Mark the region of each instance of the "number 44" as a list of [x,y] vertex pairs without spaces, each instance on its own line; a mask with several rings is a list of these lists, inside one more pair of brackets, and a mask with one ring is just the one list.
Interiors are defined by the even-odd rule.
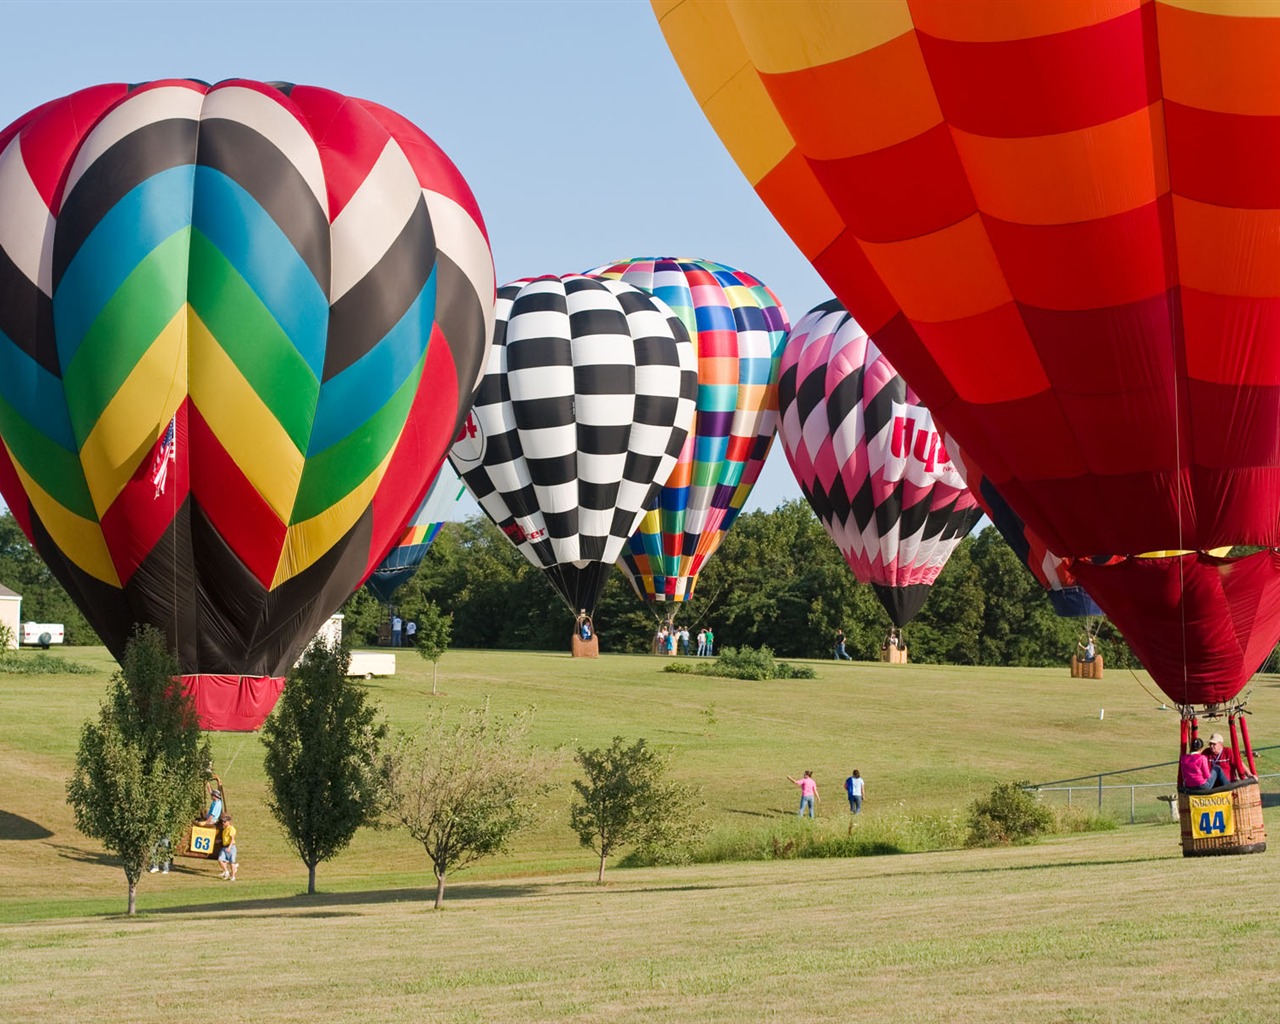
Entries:
[[1206,811],[1201,814],[1199,824],[1199,831],[1204,834],[1225,833],[1225,820],[1223,811],[1219,810],[1211,813]]

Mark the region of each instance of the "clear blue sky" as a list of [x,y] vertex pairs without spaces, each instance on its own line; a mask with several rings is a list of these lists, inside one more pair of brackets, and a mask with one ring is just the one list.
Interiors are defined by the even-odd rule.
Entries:
[[[670,54],[647,1],[400,3],[177,2],[158,0],[152,3],[2,3],[0,18],[7,44],[0,68],[0,125],[49,99],[101,82],[187,77],[211,81],[239,77],[313,84],[384,103],[412,119],[442,146],[468,178],[488,224],[499,284],[526,275],[571,273],[633,255],[678,255],[712,259],[753,272],[779,295],[793,320],[831,294],[743,179],[694,103]],[[747,508],[768,508],[801,495],[777,442]]]

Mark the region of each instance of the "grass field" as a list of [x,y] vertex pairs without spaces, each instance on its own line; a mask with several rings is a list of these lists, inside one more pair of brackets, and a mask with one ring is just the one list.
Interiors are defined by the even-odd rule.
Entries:
[[[1280,1018],[1280,873],[1275,854],[1184,861],[1172,825],[1142,825],[1048,840],[1027,848],[609,871],[604,888],[594,885],[593,859],[566,827],[572,747],[640,736],[673,752],[676,775],[703,787],[709,819],[722,830],[792,826],[796,796],[785,777],[812,768],[822,790],[819,827],[851,827],[840,783],[854,766],[869,780],[860,829],[892,816],[958,815],[997,781],[1058,779],[1172,759],[1177,722],[1127,673],[1095,682],[1068,679],[1066,670],[987,670],[817,662],[814,681],[751,683],[664,674],[658,658],[617,656],[590,663],[554,654],[459,651],[441,661],[441,696],[430,696],[430,664],[401,654],[399,675],[371,686],[393,724],[410,729],[429,707],[469,708],[489,697],[498,711],[535,705],[535,741],[567,752],[543,824],[506,855],[452,876],[443,913],[429,911],[433,884],[423,851],[396,832],[366,832],[318,873],[319,896],[301,896],[307,876],[267,813],[258,737],[219,733],[213,747],[241,833],[241,882],[224,884],[208,862],[181,861],[171,876],[143,876],[137,920],[124,920],[125,883],[118,865],[74,830],[63,792],[81,722],[94,713],[113,663],[101,650],[70,649],[64,656],[102,667],[98,676],[0,676],[0,1020],[98,1018],[155,1021],[215,1013],[220,1021],[907,1021],[1146,1022],[1188,1015],[1207,1022],[1271,1022]],[[1264,676],[1252,695],[1254,743],[1264,747],[1280,732],[1280,683]]]

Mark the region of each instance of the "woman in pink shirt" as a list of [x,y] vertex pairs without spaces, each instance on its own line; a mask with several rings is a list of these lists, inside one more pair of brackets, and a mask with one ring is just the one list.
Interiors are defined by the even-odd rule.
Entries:
[[800,799],[800,804],[797,816],[803,817],[807,806],[810,819],[815,818],[814,809],[815,800],[820,800],[816,783],[812,777],[812,771],[806,770],[802,778],[798,780],[788,776],[788,781],[799,786],[801,794]]

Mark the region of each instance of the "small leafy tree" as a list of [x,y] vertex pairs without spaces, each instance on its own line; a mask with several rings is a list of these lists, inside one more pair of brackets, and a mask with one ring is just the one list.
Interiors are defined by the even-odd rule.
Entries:
[[1027,791],[1025,782],[998,783],[988,797],[977,800],[970,806],[969,833],[966,842],[968,846],[991,846],[1031,842],[1039,835],[1053,828],[1054,816],[1051,810],[1038,802],[1035,796]]
[[671,846],[686,842],[696,830],[692,812],[700,802],[696,790],[667,780],[668,762],[641,738],[628,747],[622,737],[615,737],[609,748],[578,749],[575,759],[586,776],[572,783],[579,797],[570,807],[570,823],[582,846],[592,849],[599,857],[598,883],[603,883],[606,860],[622,846],[633,843],[642,846]]
[[432,690],[434,696],[437,692],[437,683],[438,661],[447,650],[451,642],[452,624],[452,616],[444,614],[435,603],[428,603],[416,621],[418,627],[416,635],[417,648],[421,656],[433,663]]
[[487,704],[464,714],[461,720],[451,724],[441,712],[431,715],[420,737],[402,736],[391,758],[389,775],[390,817],[423,846],[431,862],[437,883],[434,909],[442,906],[447,873],[505,849],[512,838],[536,820],[536,798],[551,788],[545,777],[556,759],[527,745],[527,738],[532,711],[520,713],[504,724],[493,720]]
[[291,674],[274,712],[263,725],[262,738],[266,748],[264,767],[271,785],[270,810],[308,869],[308,894],[315,894],[316,865],[344,850],[359,828],[379,820],[384,792],[380,755],[388,727],[377,720],[379,708],[368,701],[366,689],[345,677],[351,660],[346,647],[314,643]]
[[212,763],[209,741],[202,741],[193,701],[177,680],[179,668],[160,631],[151,626],[139,627],[126,646],[121,670],[115,674],[97,721],[87,721],[83,727],[74,770],[66,791],[78,830],[120,856],[128,885],[128,915],[136,914],[136,886],[153,849],[163,838],[175,843],[183,826],[193,818],[203,798],[203,782]]

